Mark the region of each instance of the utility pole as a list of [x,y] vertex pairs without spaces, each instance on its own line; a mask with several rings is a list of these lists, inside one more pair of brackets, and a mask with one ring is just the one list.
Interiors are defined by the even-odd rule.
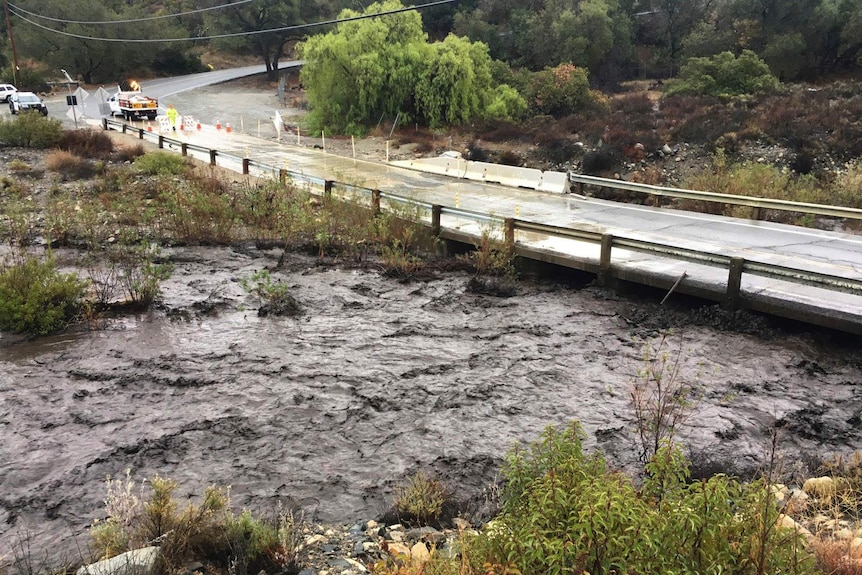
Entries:
[[4,6],[7,29],[9,37],[13,58],[13,83],[17,88],[18,82],[17,78],[18,66],[17,53],[16,51],[12,29],[8,4],[8,0],[4,0]]

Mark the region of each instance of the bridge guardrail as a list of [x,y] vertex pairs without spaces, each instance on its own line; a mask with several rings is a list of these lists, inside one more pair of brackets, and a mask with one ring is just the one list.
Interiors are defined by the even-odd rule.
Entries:
[[651,195],[662,196],[752,207],[758,210],[765,209],[770,209],[850,219],[862,219],[862,209],[846,207],[764,198],[759,198],[703,191],[666,187],[636,183],[579,174],[570,174],[569,179],[580,186],[591,185],[635,192]]
[[[699,250],[570,227],[565,228],[539,223],[500,217],[455,207],[431,204],[396,194],[310,176],[196,145],[190,144],[138,128],[131,128],[139,133],[141,139],[149,138],[163,147],[165,143],[178,146],[185,155],[189,149],[209,156],[211,165],[217,165],[217,159],[221,157],[242,163],[243,174],[247,174],[252,165],[267,173],[276,174],[283,180],[287,177],[329,194],[336,185],[355,193],[368,193],[375,209],[380,209],[380,197],[396,202],[420,206],[432,212],[431,226],[438,234],[442,215],[454,216],[473,221],[479,225],[491,223],[502,226],[504,239],[515,241],[517,231],[540,233],[553,237],[592,242],[601,245],[600,268],[606,273],[611,272],[611,252],[613,248],[622,248],[646,254],[728,269],[729,274],[726,294],[729,301],[738,299],[742,273],[797,283],[862,296],[862,280],[820,273],[815,271],[767,263]],[[681,192],[676,197],[727,202],[727,198],[739,198],[743,205],[800,211],[800,207],[823,208],[813,213],[843,217],[862,218],[862,210],[733,196],[687,190],[677,190],[592,177],[573,175],[573,180],[588,183],[611,182],[621,189],[669,195],[673,192]],[[123,122],[103,119],[104,130],[114,126],[127,133],[130,127]]]

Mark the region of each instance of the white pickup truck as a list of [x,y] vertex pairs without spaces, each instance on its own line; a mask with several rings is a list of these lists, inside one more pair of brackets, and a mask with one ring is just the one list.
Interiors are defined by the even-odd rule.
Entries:
[[139,90],[137,91],[120,91],[116,94],[108,98],[108,102],[112,116],[121,115],[126,120],[147,118],[154,121],[158,113],[158,103],[157,99],[148,97]]

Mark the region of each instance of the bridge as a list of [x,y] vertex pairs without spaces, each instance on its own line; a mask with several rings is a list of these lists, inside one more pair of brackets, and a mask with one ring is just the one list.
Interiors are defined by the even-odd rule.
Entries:
[[449,242],[475,244],[484,232],[510,242],[519,257],[596,274],[599,281],[607,285],[629,282],[718,302],[730,309],[748,309],[862,335],[862,236],[765,222],[605,201],[569,193],[551,193],[530,189],[509,187],[413,170],[388,164],[336,156],[310,146],[310,142],[284,143],[218,130],[208,125],[170,137],[104,118],[103,128],[123,131],[134,137],[152,140],[162,147],[249,175],[292,180],[316,193],[333,195],[377,209],[404,203],[420,206],[423,220],[435,235]]

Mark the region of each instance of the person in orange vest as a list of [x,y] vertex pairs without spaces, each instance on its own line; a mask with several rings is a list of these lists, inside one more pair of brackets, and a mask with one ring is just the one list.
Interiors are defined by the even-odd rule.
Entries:
[[176,122],[178,114],[177,110],[176,110],[172,104],[168,106],[167,116],[173,130],[176,131]]

